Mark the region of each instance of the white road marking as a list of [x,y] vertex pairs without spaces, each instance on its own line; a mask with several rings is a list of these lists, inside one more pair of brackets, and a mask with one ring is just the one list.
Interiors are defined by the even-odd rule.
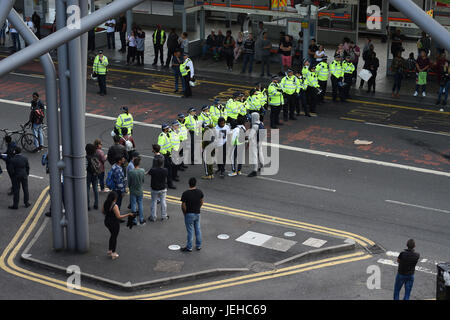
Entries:
[[318,239],[314,238],[310,238],[308,239],[302,243],[304,245],[313,247],[318,248],[322,247],[327,241],[325,240]]
[[302,187],[315,189],[318,190],[332,192],[336,192],[336,190],[334,189],[330,189],[316,186],[303,184],[292,182],[281,180],[266,177],[258,176],[257,175],[257,179],[265,180],[270,181],[293,185]]
[[[263,145],[274,148],[310,154],[317,155],[339,159],[377,165],[396,168],[401,169],[430,174],[442,176],[450,177],[450,173],[448,172],[428,169],[393,163],[363,158],[328,152],[307,149],[285,145],[275,144],[264,142],[263,141]],[[0,103],[7,103],[11,104],[24,106],[29,107],[29,103],[21,102],[10,100],[0,99]],[[117,120],[113,117],[103,116],[86,113],[86,117],[92,117],[105,119],[110,120]],[[156,128],[160,128],[160,125],[141,122],[136,121],[133,123],[139,125]]]
[[34,178],[41,179],[41,180],[45,178],[43,177],[30,174],[29,177]]
[[413,204],[407,203],[391,200],[385,200],[386,202],[400,205],[404,206],[408,206],[422,209],[427,210],[444,213],[446,213],[450,214],[450,211],[442,209],[438,209],[424,206]]
[[18,76],[24,76],[34,78],[45,79],[45,76],[39,75],[24,74],[20,73],[11,72],[10,74]]
[[299,152],[310,154],[317,155],[339,159],[359,162],[363,163],[381,165],[381,166],[397,168],[407,170],[424,173],[437,175],[442,176],[450,177],[450,172],[440,171],[404,165],[393,163],[381,161],[346,155],[328,152],[314,150],[296,147],[285,145],[275,144],[264,142],[263,141],[263,145],[270,147]]
[[113,86],[107,86],[107,88],[115,89],[119,90],[123,90],[127,91],[143,93],[148,94],[159,95],[164,96],[177,98],[181,98],[182,97],[178,95],[159,93],[160,92],[155,92],[144,90],[134,89],[124,88]]
[[[396,267],[398,266],[398,263],[394,262],[393,260],[387,259],[378,259],[377,262],[378,263],[386,265],[388,265]],[[416,265],[415,270],[421,272],[427,273],[429,274],[436,275],[437,273],[430,269]]]
[[400,253],[398,252],[388,251],[387,250],[385,254],[388,256],[391,256],[398,257]]
[[281,238],[255,232],[248,231],[236,239],[236,241],[256,246],[274,250],[284,252],[288,251],[291,247],[297,243],[296,241],[289,240]]
[[364,122],[364,124],[375,126],[388,127],[388,128],[399,129],[404,130],[417,132],[430,134],[446,136],[450,136],[450,134],[443,133],[439,132],[434,132],[423,130],[410,128],[406,128],[392,125],[387,125],[372,123],[368,122]]

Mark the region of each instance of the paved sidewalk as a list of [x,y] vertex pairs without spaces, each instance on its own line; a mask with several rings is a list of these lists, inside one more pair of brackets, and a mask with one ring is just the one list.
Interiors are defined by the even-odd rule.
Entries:
[[[177,201],[170,200],[168,204],[168,212],[170,219],[165,221],[149,222],[144,226],[135,226],[130,231],[123,222],[119,235],[117,251],[121,257],[113,261],[107,255],[109,233],[103,223],[104,218],[100,211],[89,211],[90,245],[89,253],[83,254],[64,252],[55,252],[51,246],[51,220],[43,216],[40,230],[22,254],[22,260],[65,273],[68,266],[76,265],[81,268],[83,282],[85,278],[121,289],[140,289],[157,285],[177,283],[200,278],[210,279],[220,276],[274,270],[290,262],[297,263],[318,259],[345,251],[353,251],[356,246],[353,241],[328,235],[309,232],[293,227],[284,225],[278,221],[268,222],[255,218],[249,219],[230,211],[225,213],[206,207],[202,209],[201,220],[203,239],[202,250],[185,253],[178,250],[173,251],[169,249],[170,245],[184,246],[186,239],[184,220]],[[144,202],[145,214],[149,215],[150,202],[147,196]],[[222,240],[217,237],[222,234],[227,234],[230,238]],[[100,204],[107,195],[100,194]],[[124,208],[128,202],[128,195],[123,202]],[[286,236],[285,232],[294,232],[293,236]],[[309,239],[310,245],[302,244]]]

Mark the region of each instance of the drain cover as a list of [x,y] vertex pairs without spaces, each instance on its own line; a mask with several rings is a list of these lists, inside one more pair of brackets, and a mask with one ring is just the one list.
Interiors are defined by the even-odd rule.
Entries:
[[219,234],[217,237],[218,239],[225,240],[229,239],[229,235],[225,234]]
[[365,249],[368,251],[370,252],[368,253],[375,254],[380,254],[385,252],[386,250],[380,246],[376,244],[374,245]]
[[169,248],[169,250],[176,251],[176,250],[180,250],[181,247],[178,245],[171,245],[167,248]]
[[286,232],[285,231],[284,236],[289,237],[293,237],[297,234],[294,232]]

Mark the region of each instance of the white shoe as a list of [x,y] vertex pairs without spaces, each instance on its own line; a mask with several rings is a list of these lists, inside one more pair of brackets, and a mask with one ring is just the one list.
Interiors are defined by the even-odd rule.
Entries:
[[233,176],[237,176],[237,172],[231,172],[227,175],[231,177]]
[[414,97],[418,96],[418,92],[416,90],[413,96],[416,96]]
[[426,97],[426,93],[424,92],[422,92],[422,96],[425,97]]

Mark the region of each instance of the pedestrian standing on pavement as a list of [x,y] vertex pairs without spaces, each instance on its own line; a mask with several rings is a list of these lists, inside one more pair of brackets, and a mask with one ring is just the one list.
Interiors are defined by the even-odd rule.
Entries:
[[109,188],[117,194],[117,198],[116,203],[120,209],[122,202],[123,195],[125,194],[126,181],[123,166],[126,161],[125,157],[119,157],[112,166],[110,170],[111,170],[111,180],[112,184],[108,185],[108,178],[106,181]]
[[181,52],[183,53],[181,54],[189,54],[189,41],[187,32],[183,32],[180,38],[178,39]]
[[241,71],[241,75],[242,74],[246,72],[247,64],[249,65],[248,73],[251,74],[252,72],[254,55],[255,53],[255,42],[253,39],[253,35],[249,32],[248,37],[244,42],[243,45],[243,66]]
[[290,38],[287,34],[283,40],[280,44],[281,55],[282,61],[282,72],[286,72],[287,70],[291,68],[292,62],[292,41],[291,43]]
[[105,164],[107,160],[107,157],[102,149],[102,142],[99,138],[94,141],[94,145],[96,148],[96,155],[100,163],[100,173],[98,176],[98,181],[100,186],[100,190],[101,192],[105,192]]
[[238,38],[236,40],[236,45],[234,51],[234,62],[236,63],[240,55],[242,54],[243,48],[244,37],[243,32],[239,32],[238,34]]
[[121,48],[119,51],[123,53],[127,52],[126,51],[126,38],[127,24],[127,20],[124,13],[121,13],[117,24],[116,29],[119,33],[120,34]]
[[224,40],[224,53],[226,60],[228,71],[232,71],[234,59],[234,55],[235,41],[233,37],[232,38],[232,34],[231,30],[226,31],[226,36]]
[[122,157],[126,159],[128,155],[124,146],[120,144],[120,139],[121,139],[119,135],[115,135],[113,138],[114,144],[108,149],[107,158],[107,159],[111,166],[115,164],[119,158],[123,158]]
[[261,72],[260,76],[262,77],[264,76],[265,66],[267,66],[267,76],[271,78],[270,69],[270,58],[272,46],[272,44],[270,40],[268,40],[268,36],[267,32],[263,32],[262,38],[259,42],[260,47],[259,50],[259,54],[261,61]]
[[[444,97],[442,101],[442,106],[446,106],[448,97],[448,91],[450,88],[450,65],[449,61],[445,61],[440,67],[440,69],[436,71],[440,73],[439,82],[439,90],[438,99],[436,103],[438,106],[441,102],[441,98],[443,94],[445,96]],[[443,112],[443,109],[439,110]]]
[[192,252],[194,231],[195,232],[196,244],[196,250],[201,250],[202,246],[202,236],[200,222],[200,210],[203,204],[204,200],[204,195],[201,190],[196,188],[197,180],[193,177],[189,179],[189,189],[182,194],[181,201],[181,208],[184,215],[185,224],[187,232],[187,243],[185,247],[181,248],[181,252]]
[[2,26],[1,24],[0,31],[0,46],[5,46],[6,34],[7,21],[6,20],[3,24]]
[[136,41],[136,55],[137,65],[144,65],[144,61],[145,43],[145,33],[140,27],[137,28]]
[[119,233],[120,229],[120,220],[134,215],[131,213],[120,215],[120,206],[117,205],[118,198],[118,194],[112,190],[108,195],[104,203],[103,207],[102,212],[105,216],[104,224],[107,227],[111,234],[109,240],[109,248],[106,254],[114,260],[118,258],[119,256],[116,251],[117,243],[117,237]]
[[376,81],[377,71],[379,67],[379,61],[377,57],[375,52],[371,52],[371,55],[369,59],[365,61],[364,69],[365,69],[369,70],[372,74],[371,78],[368,81],[368,88],[367,93],[369,93],[373,87],[372,92],[373,93],[375,93],[375,85]]
[[184,89],[184,93],[183,97],[185,98],[192,97],[192,93],[191,86],[190,82],[195,80],[195,75],[193,63],[192,61],[186,53],[184,53],[183,56],[183,61],[180,66],[180,72],[183,78],[185,88]]
[[107,57],[103,55],[103,50],[99,50],[97,55],[94,60],[93,67],[93,72],[97,75],[99,88],[99,92],[96,93],[102,96],[103,96],[107,94],[106,87],[106,80],[107,68],[109,64],[108,59]]
[[178,34],[176,32],[175,28],[172,28],[168,36],[167,41],[167,46],[168,52],[165,67],[168,68],[170,63],[173,59],[174,54],[176,50],[180,47]]
[[152,147],[152,151],[154,155],[154,157],[152,163],[152,168],[154,168],[158,167],[158,159],[160,159],[163,161],[164,161],[164,157],[160,152],[160,146],[157,144],[153,144]]
[[9,30],[11,38],[13,45],[13,52],[20,51],[21,49],[21,44],[18,32],[17,31],[12,24],[9,24]]
[[24,204],[27,209],[31,205],[29,202],[28,179],[29,174],[30,170],[29,163],[27,158],[21,154],[21,147],[16,147],[14,152],[14,156],[10,160],[10,167],[13,183],[13,205],[8,207],[10,209],[18,209],[19,200],[20,194],[20,187],[21,185],[24,195]]
[[5,152],[1,154],[1,157],[5,162],[6,169],[10,179],[11,183],[10,191],[8,192],[8,196],[13,195],[13,177],[11,169],[11,159],[14,157],[15,153],[16,144],[13,140],[12,142],[12,137],[8,135],[4,138],[7,148]]
[[181,55],[181,51],[177,48],[173,54],[172,61],[172,69],[174,73],[175,84],[175,88],[174,93],[178,93],[179,82],[179,78],[182,85],[182,90],[184,93],[185,89],[185,83],[181,74],[180,69],[180,65],[183,63]]
[[422,91],[422,96],[426,98],[426,95],[427,75],[430,67],[430,61],[428,57],[426,55],[426,51],[422,50],[420,55],[417,59],[416,64],[416,70],[417,74],[416,79],[416,89],[414,95],[414,96],[418,96],[419,94],[419,89],[423,90]]
[[399,295],[402,287],[405,286],[405,291],[404,300],[409,300],[410,294],[413,286],[414,280],[414,274],[415,268],[420,256],[421,255],[414,250],[415,246],[415,242],[412,238],[407,241],[407,249],[400,253],[397,259],[398,266],[398,270],[394,286],[394,300],[399,300]]
[[152,38],[153,40],[154,50],[154,54],[155,56],[154,61],[152,65],[155,66],[157,65],[158,55],[160,56],[161,65],[164,66],[163,47],[166,40],[166,36],[164,30],[161,29],[161,25],[157,23],[156,29],[153,34]]
[[34,145],[35,143],[35,148],[34,152],[42,150],[44,145],[44,142],[42,126],[44,122],[45,114],[45,108],[43,104],[39,99],[39,94],[35,91],[32,96],[30,116],[29,114],[29,120],[26,125],[31,124],[32,126],[33,135],[35,136]]
[[131,208],[131,212],[135,213],[139,212],[139,225],[145,225],[145,220],[143,208],[143,190],[145,171],[140,166],[141,158],[138,156],[133,159],[134,169],[130,170],[127,177],[129,190],[130,194]]
[[128,134],[128,128],[125,127],[121,129],[122,135],[122,136],[119,143],[124,146],[126,150],[128,155],[127,157],[127,161],[131,161],[131,156],[135,149],[136,149],[136,145],[134,140],[133,137]]
[[[365,49],[362,56],[364,61],[364,63],[369,59],[374,51],[374,45],[371,43],[370,43],[367,48],[367,50]],[[365,81],[362,79],[361,78],[359,89],[362,89],[364,85]],[[403,51],[399,51],[400,53]]]
[[87,174],[86,178],[87,184],[87,193],[88,211],[92,210],[91,209],[90,204],[90,187],[92,186],[93,191],[94,195],[94,210],[98,210],[98,176],[100,173],[100,162],[97,157],[96,153],[96,149],[95,145],[88,143],[85,148],[86,154],[86,170]]
[[136,41],[135,32],[133,31],[132,30],[129,36],[128,34],[127,41],[127,45],[128,49],[127,56],[127,61],[126,65],[128,65],[131,63],[129,62],[134,63],[136,58],[137,50],[136,45]]
[[116,26],[116,22],[114,18],[110,18],[110,19],[106,21],[105,26],[107,26],[107,43],[108,49],[112,49],[115,50],[115,36]]
[[392,63],[391,70],[393,74],[394,72],[394,84],[392,90],[392,97],[399,97],[399,93],[401,86],[401,82],[403,78],[404,71],[406,67],[406,62],[404,58],[402,57],[402,53],[403,52],[399,51],[394,59]]
[[427,57],[430,52],[431,48],[431,38],[428,36],[427,36],[426,32],[422,31],[421,36],[421,38],[417,41],[418,55],[420,55],[420,51],[423,50],[425,51]]
[[149,170],[147,174],[151,176],[151,214],[148,220],[152,222],[157,221],[157,205],[159,201],[161,208],[161,221],[167,220],[169,217],[167,214],[167,206],[166,202],[167,188],[167,184],[169,172],[164,166],[164,158],[155,156],[154,161],[154,167]]

